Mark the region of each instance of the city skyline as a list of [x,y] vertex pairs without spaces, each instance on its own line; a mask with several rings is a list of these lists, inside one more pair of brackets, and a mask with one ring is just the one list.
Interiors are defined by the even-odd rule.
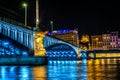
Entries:
[[[120,30],[119,27],[120,26],[119,19],[120,18],[119,13],[119,6],[114,2],[105,2],[101,1],[101,3],[89,1],[81,1],[77,2],[69,1],[69,2],[61,0],[62,1],[51,0],[53,1],[44,0],[43,2],[42,0],[39,2],[40,6],[40,23],[42,26],[40,27],[45,29],[43,30],[51,29],[50,26],[50,21],[52,20],[54,23],[54,28],[55,30],[64,29],[76,29],[76,27],[79,31],[79,34],[94,34],[105,33],[108,31],[113,31]],[[20,0],[15,0],[11,1],[7,0],[3,0],[5,1],[0,1],[0,10],[1,16],[3,16],[11,18],[24,23],[24,10],[21,5],[24,1]],[[33,28],[35,25],[35,1],[25,0],[28,4],[28,25],[32,26]],[[10,4],[5,4],[8,3]],[[15,5],[12,5],[13,4]]]

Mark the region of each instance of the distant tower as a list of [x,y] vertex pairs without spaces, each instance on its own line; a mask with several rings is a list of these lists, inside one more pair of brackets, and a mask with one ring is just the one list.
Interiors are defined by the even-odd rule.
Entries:
[[40,28],[39,27],[39,0],[36,0],[36,29]]

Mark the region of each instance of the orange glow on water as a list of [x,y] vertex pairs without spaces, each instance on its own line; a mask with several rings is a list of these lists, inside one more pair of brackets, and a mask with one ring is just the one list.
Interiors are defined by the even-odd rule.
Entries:
[[33,67],[33,71],[32,69],[33,73],[34,80],[47,80],[47,76],[46,67],[44,66],[39,66],[37,67]]

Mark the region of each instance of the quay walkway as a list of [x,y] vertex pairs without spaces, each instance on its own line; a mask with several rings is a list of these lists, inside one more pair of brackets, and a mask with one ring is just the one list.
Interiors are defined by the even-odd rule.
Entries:
[[47,65],[48,62],[47,57],[3,57],[5,58],[0,57],[0,65]]

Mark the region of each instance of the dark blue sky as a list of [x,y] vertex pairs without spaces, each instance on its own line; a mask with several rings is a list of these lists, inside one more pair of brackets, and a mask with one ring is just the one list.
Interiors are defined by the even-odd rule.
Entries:
[[[50,30],[50,23],[49,25],[50,20],[53,20],[54,24],[54,28],[55,30],[62,29],[78,29],[80,34],[98,34],[105,33],[109,31],[113,31],[120,30],[120,11],[119,3],[114,1],[115,2],[105,1],[99,1],[101,2],[83,0],[79,1],[75,0],[74,1],[68,0],[70,1],[64,0],[40,0],[40,12],[41,28],[44,30]],[[24,10],[21,6],[22,0],[0,0],[0,14],[3,16],[11,18],[24,23]],[[28,25],[33,26],[31,27],[35,26],[35,0],[26,0],[28,3]]]

